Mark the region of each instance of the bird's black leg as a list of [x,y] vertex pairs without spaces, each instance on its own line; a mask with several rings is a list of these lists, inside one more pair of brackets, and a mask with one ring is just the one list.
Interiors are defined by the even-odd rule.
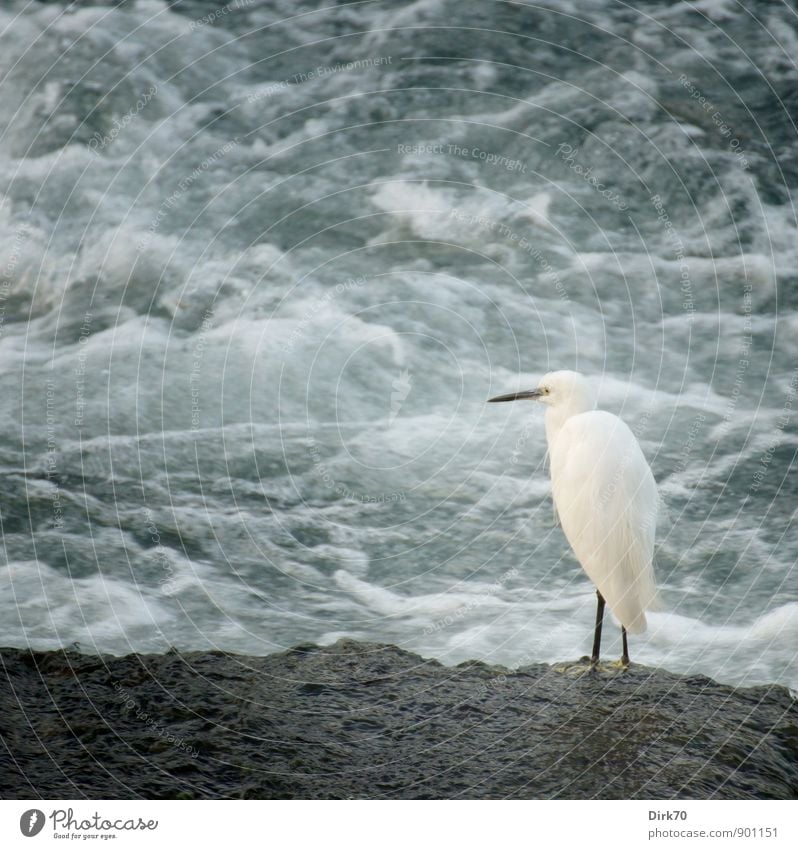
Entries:
[[600,649],[605,600],[601,594],[597,589],[597,608],[593,648],[591,658],[591,666],[595,667],[598,665]]
[[627,635],[626,629],[622,625],[622,635],[623,651],[621,659],[622,666],[629,666],[630,662],[628,650]]

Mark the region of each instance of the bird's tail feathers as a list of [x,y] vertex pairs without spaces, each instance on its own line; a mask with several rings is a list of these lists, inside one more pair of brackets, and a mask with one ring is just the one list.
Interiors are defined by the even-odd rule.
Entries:
[[616,619],[632,634],[638,634],[644,632],[647,626],[645,611],[660,609],[660,603],[655,582],[653,567],[650,561],[641,569],[638,565],[642,557],[640,551],[630,550],[612,572],[596,583]]

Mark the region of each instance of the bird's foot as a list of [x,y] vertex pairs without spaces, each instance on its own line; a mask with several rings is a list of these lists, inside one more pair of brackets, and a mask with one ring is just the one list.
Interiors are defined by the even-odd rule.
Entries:
[[595,661],[587,655],[576,661],[565,662],[552,665],[552,669],[557,672],[573,677],[578,677],[587,674],[616,675],[622,673],[628,668],[629,664],[622,659],[618,661]]
[[616,661],[600,661],[584,655],[580,660],[552,664],[552,670],[573,677],[578,677],[587,674],[617,675],[627,670],[630,665],[628,658],[622,658]]
[[553,664],[552,669],[557,672],[572,677],[577,677],[591,672],[594,668],[589,657],[583,657],[576,661],[571,661]]

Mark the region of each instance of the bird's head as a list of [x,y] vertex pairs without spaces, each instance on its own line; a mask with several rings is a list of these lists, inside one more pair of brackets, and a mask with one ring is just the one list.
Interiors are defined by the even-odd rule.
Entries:
[[589,381],[582,374],[572,371],[563,370],[548,373],[540,381],[537,388],[490,398],[488,402],[501,402],[517,400],[536,400],[553,407],[560,407],[567,408],[571,414],[594,409],[596,401],[595,394]]

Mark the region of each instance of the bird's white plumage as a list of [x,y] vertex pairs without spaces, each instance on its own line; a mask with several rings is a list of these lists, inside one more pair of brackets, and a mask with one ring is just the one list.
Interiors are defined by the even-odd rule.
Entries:
[[646,627],[645,610],[655,605],[656,590],[652,563],[658,498],[655,481],[635,436],[619,417],[604,411],[593,410],[568,417],[554,433],[549,445],[553,499],[564,533],[582,567],[601,593],[613,614],[630,633],[641,633]]
[[[549,451],[553,498],[561,526],[578,560],[619,622],[632,634],[646,629],[645,610],[656,605],[656,592],[653,565],[654,540],[659,500],[655,481],[635,435],[620,418],[608,412],[596,410],[594,386],[580,374],[570,371],[556,371],[544,376],[537,389],[496,397],[491,401],[507,401],[526,398],[547,404],[545,424]],[[595,650],[597,655],[599,634],[597,629]]]

